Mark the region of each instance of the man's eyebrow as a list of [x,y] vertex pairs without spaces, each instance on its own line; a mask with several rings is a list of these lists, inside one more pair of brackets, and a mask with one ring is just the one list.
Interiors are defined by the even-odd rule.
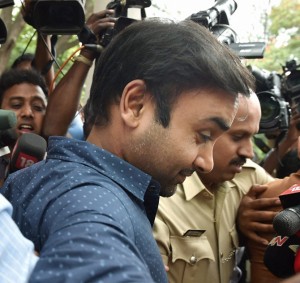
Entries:
[[[10,100],[18,99],[21,100],[27,99],[23,96],[14,96],[10,97]],[[35,96],[33,96],[31,100],[39,100],[43,101],[44,99],[41,97],[37,95]]]
[[219,117],[212,117],[208,120],[210,120],[217,124],[220,128],[221,129],[224,131],[226,131],[230,129],[230,127],[228,123],[226,122],[225,121],[225,120]]

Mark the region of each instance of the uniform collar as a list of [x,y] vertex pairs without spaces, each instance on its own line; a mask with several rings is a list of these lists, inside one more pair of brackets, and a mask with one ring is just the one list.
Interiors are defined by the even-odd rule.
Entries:
[[195,171],[189,178],[188,176],[182,185],[181,185],[183,189],[185,196],[186,200],[189,201],[195,197],[195,196],[204,191],[209,192],[207,193],[211,194],[205,187],[203,183],[201,181],[199,177]]

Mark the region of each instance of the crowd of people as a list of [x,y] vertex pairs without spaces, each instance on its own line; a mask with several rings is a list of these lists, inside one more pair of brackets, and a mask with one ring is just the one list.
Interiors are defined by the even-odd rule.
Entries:
[[[299,133],[297,127],[300,117],[295,114],[287,133],[277,150],[270,153],[263,166],[255,163],[252,139],[259,130],[261,107],[255,91],[255,78],[236,54],[212,35],[208,29],[190,20],[176,22],[150,18],[132,23],[117,34],[101,52],[82,48],[67,73],[55,85],[53,67],[48,53],[51,36],[39,34],[35,55],[20,56],[9,69],[0,75],[0,108],[15,112],[17,119],[15,130],[18,137],[33,132],[47,140],[47,151],[42,161],[13,173],[7,172],[1,184],[0,205],[1,245],[0,282],[124,282],[243,283],[250,279],[250,283],[297,282],[298,274],[283,281],[268,270],[264,262],[264,252],[275,233],[272,223],[275,216],[282,208],[278,195],[299,181],[299,172],[295,172],[281,180],[272,176],[278,161],[298,140]],[[104,30],[115,27],[114,10],[105,10],[88,16],[85,26],[98,40]],[[82,89],[90,68],[94,64],[93,83],[85,106],[79,105]],[[244,266],[243,258],[249,258],[250,268]],[[9,155],[13,153],[15,145],[11,143]],[[78,112],[83,108],[82,120]]]

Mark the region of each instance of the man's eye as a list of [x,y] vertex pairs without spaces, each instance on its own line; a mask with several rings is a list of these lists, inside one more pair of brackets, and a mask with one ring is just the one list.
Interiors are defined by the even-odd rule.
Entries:
[[202,131],[201,133],[200,131],[200,136],[203,141],[206,142],[211,141],[212,139],[210,131]]
[[16,103],[15,104],[11,104],[11,108],[13,109],[17,109],[21,108],[21,104],[17,103],[19,104]]
[[238,141],[242,139],[244,137],[241,135],[236,135],[232,136],[232,138],[234,141]]
[[33,109],[38,112],[43,112],[45,109],[45,107],[39,105],[35,105],[34,107],[33,105]]

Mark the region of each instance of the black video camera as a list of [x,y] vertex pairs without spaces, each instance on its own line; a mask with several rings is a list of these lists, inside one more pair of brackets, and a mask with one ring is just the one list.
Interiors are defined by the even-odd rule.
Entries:
[[[7,30],[5,24],[1,18],[0,19],[0,45],[6,42],[7,36]],[[6,8],[6,7],[14,5],[14,1],[12,0],[0,0],[0,9],[2,8]]]
[[[291,115],[291,107],[296,107],[296,111],[300,114],[300,65],[294,60],[287,61],[285,66],[283,66],[283,73],[280,75],[274,72],[263,70],[253,66],[247,66],[251,69],[252,73],[256,79],[256,84],[257,94],[261,104],[262,115],[260,123],[260,133],[266,133],[278,130],[285,131],[288,129]],[[300,124],[298,124],[296,128],[300,129]]]
[[236,11],[237,7],[237,3],[233,0],[217,0],[212,7],[205,11],[200,11],[191,15],[186,19],[189,19],[208,28],[218,39],[221,42],[229,46],[239,57],[244,58],[252,59],[257,58],[262,58],[265,50],[265,42],[260,42],[238,43],[238,37],[235,31],[230,27],[229,22],[230,16]]
[[288,102],[292,105],[295,105],[298,113],[300,113],[300,65],[293,59],[294,60],[287,61],[285,66],[283,66],[282,91],[283,95]]
[[139,8],[141,12],[141,18],[142,20],[146,17],[145,8],[151,6],[151,0],[130,0],[126,1],[122,0],[113,0],[107,4],[106,8],[114,10],[114,17],[117,19],[113,28],[106,29],[100,36],[99,42],[97,39],[96,35],[85,25],[82,29],[78,35],[78,38],[81,43],[91,48],[95,46],[100,45],[101,47],[105,47],[109,44],[113,37],[126,27],[137,20],[132,18],[127,17],[129,8]]
[[141,13],[141,17],[142,21],[146,16],[145,9],[146,8],[151,6],[151,1],[149,0],[132,0],[126,1],[118,0],[114,0],[110,2],[109,2],[106,7],[108,9],[112,9],[116,12],[114,16],[118,19],[117,20],[113,29],[107,29],[105,33],[103,35],[100,41],[100,45],[104,47],[106,47],[109,43],[113,37],[126,27],[137,20],[130,18],[128,18],[128,9],[131,8],[139,8]]
[[45,34],[55,34],[59,35],[68,34],[78,34],[84,26],[85,20],[85,9],[84,11],[85,0],[25,0],[25,5],[24,7],[26,16],[24,18],[28,23],[41,32]]

